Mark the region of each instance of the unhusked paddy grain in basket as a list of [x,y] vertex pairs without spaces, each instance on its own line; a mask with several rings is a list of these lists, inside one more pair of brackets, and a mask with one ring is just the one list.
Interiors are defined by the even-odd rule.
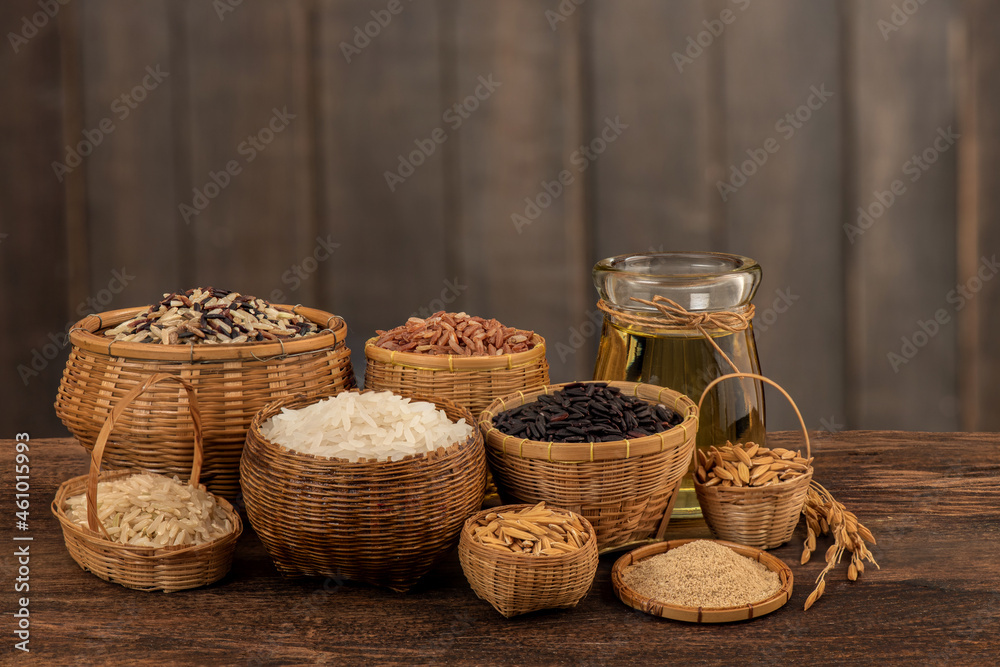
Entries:
[[637,593],[660,602],[679,606],[713,608],[737,607],[763,600],[777,592],[782,585],[777,574],[759,563],[715,542],[704,540],[697,540],[646,559],[626,568],[622,580]]
[[302,453],[357,462],[361,460],[398,461],[407,456],[431,452],[463,440],[471,434],[472,428],[463,418],[454,423],[431,402],[415,401],[384,391],[363,393],[345,392],[300,409],[284,409],[261,426],[261,434],[271,442]]
[[[208,492],[180,482],[176,476],[172,479],[156,475],[139,474],[99,483],[97,489],[97,512],[111,539],[122,544],[157,547],[202,544],[231,533],[234,528],[225,511]],[[67,516],[82,527],[88,527],[86,493],[70,497],[67,501]]]

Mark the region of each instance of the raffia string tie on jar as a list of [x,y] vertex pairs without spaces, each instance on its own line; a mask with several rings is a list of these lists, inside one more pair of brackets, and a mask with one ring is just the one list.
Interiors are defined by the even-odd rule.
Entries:
[[736,373],[741,371],[735,364],[709,335],[706,329],[720,329],[733,333],[745,330],[749,327],[755,312],[754,304],[749,304],[740,311],[694,312],[689,311],[673,300],[656,294],[651,301],[630,296],[630,300],[655,308],[660,315],[629,313],[616,309],[602,299],[598,301],[597,306],[600,310],[625,323],[644,326],[652,326],[662,329],[675,330],[696,329],[714,349],[722,356]]

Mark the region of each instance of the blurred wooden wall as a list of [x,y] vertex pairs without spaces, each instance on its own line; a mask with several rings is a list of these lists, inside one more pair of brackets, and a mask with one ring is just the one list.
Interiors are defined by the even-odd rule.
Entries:
[[[650,250],[711,249],[751,255],[765,267],[756,323],[762,368],[796,396],[811,428],[1000,429],[994,396],[1000,388],[1000,280],[989,280],[998,269],[980,262],[1000,250],[1000,124],[994,103],[1000,91],[1000,9],[988,1],[713,0],[701,3],[654,0],[357,1],[337,0],[89,0],[66,4],[29,37],[2,46],[0,220],[3,433],[63,434],[50,406],[67,352],[59,341],[68,324],[86,312],[148,303],[165,291],[208,284],[328,309],[347,317],[357,364],[363,339],[424,309],[462,309],[537,330],[548,338],[554,379],[589,378],[597,343],[591,265],[602,256]],[[0,27],[23,38],[40,10],[36,0],[14,0],[0,7]],[[60,182],[52,165],[87,136],[102,139]],[[402,182],[384,175],[421,145],[428,154]],[[898,179],[899,193],[867,229],[856,228],[859,206],[877,212]],[[788,410],[772,394],[768,405],[771,428],[791,428]],[[750,175],[723,199],[718,185],[742,165]],[[592,160],[579,150],[603,134],[609,140]],[[935,162],[914,170],[913,156],[927,152]],[[952,146],[935,140],[950,131],[961,136]]]

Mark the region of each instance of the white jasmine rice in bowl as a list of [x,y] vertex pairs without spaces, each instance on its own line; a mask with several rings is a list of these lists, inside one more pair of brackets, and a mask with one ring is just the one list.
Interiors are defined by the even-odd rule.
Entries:
[[300,409],[284,409],[261,426],[261,434],[271,442],[302,453],[357,462],[361,460],[398,461],[405,457],[430,452],[463,440],[473,431],[464,418],[455,423],[432,403],[404,398],[387,391],[362,393],[345,392]]

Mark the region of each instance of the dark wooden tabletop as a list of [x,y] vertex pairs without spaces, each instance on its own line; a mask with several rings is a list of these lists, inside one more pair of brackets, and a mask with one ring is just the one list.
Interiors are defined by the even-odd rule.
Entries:
[[[104,581],[80,569],[65,550],[60,529],[48,507],[60,481],[86,472],[87,456],[72,439],[30,441],[30,518],[28,531],[14,530],[14,441],[4,441],[0,471],[4,493],[0,565],[4,574],[1,664],[304,664],[321,663],[612,664],[870,664],[877,661],[917,664],[996,664],[1000,632],[1000,434],[845,432],[815,435],[816,476],[872,530],[879,542],[872,550],[883,569],[870,568],[858,582],[848,582],[843,566],[829,576],[825,595],[806,613],[801,608],[822,565],[827,539],[820,540],[816,559],[805,566],[798,565],[804,528],[787,545],[773,552],[792,566],[796,585],[790,602],[776,612],[753,621],[721,625],[694,625],[652,617],[627,608],[616,599],[609,580],[615,555],[603,556],[592,591],[576,608],[504,619],[469,589],[454,553],[407,595],[323,579],[285,580],[277,573],[249,525],[240,541],[231,573],[212,587],[169,594],[136,592]],[[30,655],[15,649],[11,612],[24,594],[30,599]],[[18,567],[14,550],[30,544],[30,593],[14,593],[11,582]],[[671,523],[667,538],[710,536],[703,522]],[[769,435],[769,442],[793,442],[793,433]],[[13,541],[14,533],[34,540]]]

